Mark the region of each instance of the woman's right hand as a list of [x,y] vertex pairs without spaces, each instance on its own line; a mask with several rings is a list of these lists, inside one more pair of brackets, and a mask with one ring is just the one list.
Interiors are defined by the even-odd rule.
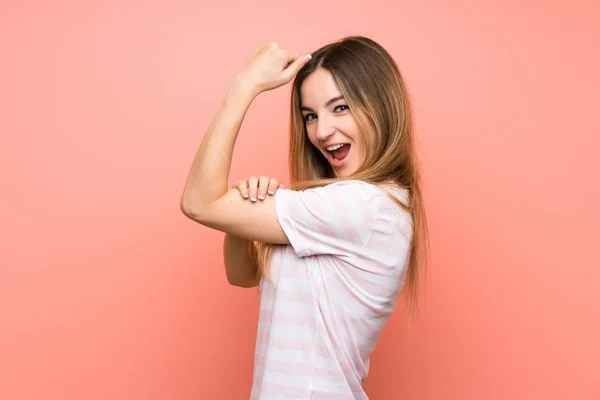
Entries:
[[274,195],[277,190],[284,187],[284,185],[276,179],[263,176],[259,177],[253,176],[247,179],[239,180],[233,185],[233,188],[237,188],[244,200],[249,198],[252,202],[257,202],[257,199],[264,200],[267,195]]
[[269,43],[260,47],[246,63],[242,69],[237,75],[237,79],[244,82],[243,86],[249,88],[255,96],[264,91],[272,90],[285,84],[292,80],[301,68],[311,59],[311,55],[302,55],[284,49],[276,43]]

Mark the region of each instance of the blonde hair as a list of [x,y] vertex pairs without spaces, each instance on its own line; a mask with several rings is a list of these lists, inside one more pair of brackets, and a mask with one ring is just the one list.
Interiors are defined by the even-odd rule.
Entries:
[[[410,202],[407,206],[393,198],[398,205],[410,213],[413,225],[413,231],[405,283],[403,290],[407,300],[406,305],[414,317],[418,312],[418,292],[421,276],[425,273],[428,248],[428,234],[417,159],[410,101],[404,81],[394,60],[383,47],[371,39],[360,36],[350,36],[325,46],[313,53],[311,61],[299,71],[292,84],[289,159],[291,190],[302,190],[324,186],[337,181],[352,179],[360,180],[377,185],[392,181],[396,184],[408,190]],[[373,140],[367,140],[367,157],[363,165],[350,177],[336,178],[330,164],[308,139],[301,109],[300,89],[305,79],[318,68],[323,68],[330,72],[341,91],[362,132],[366,132],[369,123],[374,134]],[[278,245],[259,242],[257,247],[252,246],[252,253],[260,276],[268,278],[273,249]],[[364,115],[369,121],[363,120]]]

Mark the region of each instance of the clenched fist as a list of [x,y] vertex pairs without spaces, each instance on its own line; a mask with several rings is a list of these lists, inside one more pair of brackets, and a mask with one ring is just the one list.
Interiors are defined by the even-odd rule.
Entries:
[[310,59],[311,55],[301,55],[282,48],[277,43],[271,43],[261,46],[247,62],[237,76],[238,81],[251,90],[257,95],[262,92],[274,89],[283,85],[291,81],[297,73]]

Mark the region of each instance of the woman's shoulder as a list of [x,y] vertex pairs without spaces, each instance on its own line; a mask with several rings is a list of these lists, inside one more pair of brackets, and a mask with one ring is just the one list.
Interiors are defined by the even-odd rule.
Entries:
[[363,198],[377,196],[381,194],[376,185],[360,180],[340,180],[329,183],[302,190],[299,191],[310,195],[311,194],[319,195],[319,197],[327,197],[332,199],[342,197],[346,198],[350,200],[354,197]]
[[325,188],[329,188],[329,190],[334,191],[347,192],[351,191],[358,192],[362,192],[374,195],[381,195],[381,190],[379,189],[379,185],[372,183],[360,180],[351,180],[347,179],[334,182],[323,187]]
[[380,183],[372,183],[360,180],[342,180],[330,184],[324,187],[329,189],[330,191],[349,194],[352,192],[357,193],[361,193],[367,196],[375,197],[383,199],[391,196],[406,206],[409,204],[409,190],[391,181]]

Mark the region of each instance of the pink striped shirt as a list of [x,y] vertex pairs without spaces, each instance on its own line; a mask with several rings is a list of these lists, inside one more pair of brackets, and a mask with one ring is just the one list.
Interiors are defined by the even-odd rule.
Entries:
[[[410,215],[399,207],[376,186],[360,181],[342,181],[324,187],[300,191],[279,189],[275,195],[276,212],[280,224],[292,244],[279,247],[274,253],[271,265],[271,282],[263,279],[260,284],[261,298],[251,399],[368,399],[362,387],[368,374],[370,357],[384,327],[394,308],[405,279],[412,228]],[[408,191],[389,185],[385,189],[407,205]]]

